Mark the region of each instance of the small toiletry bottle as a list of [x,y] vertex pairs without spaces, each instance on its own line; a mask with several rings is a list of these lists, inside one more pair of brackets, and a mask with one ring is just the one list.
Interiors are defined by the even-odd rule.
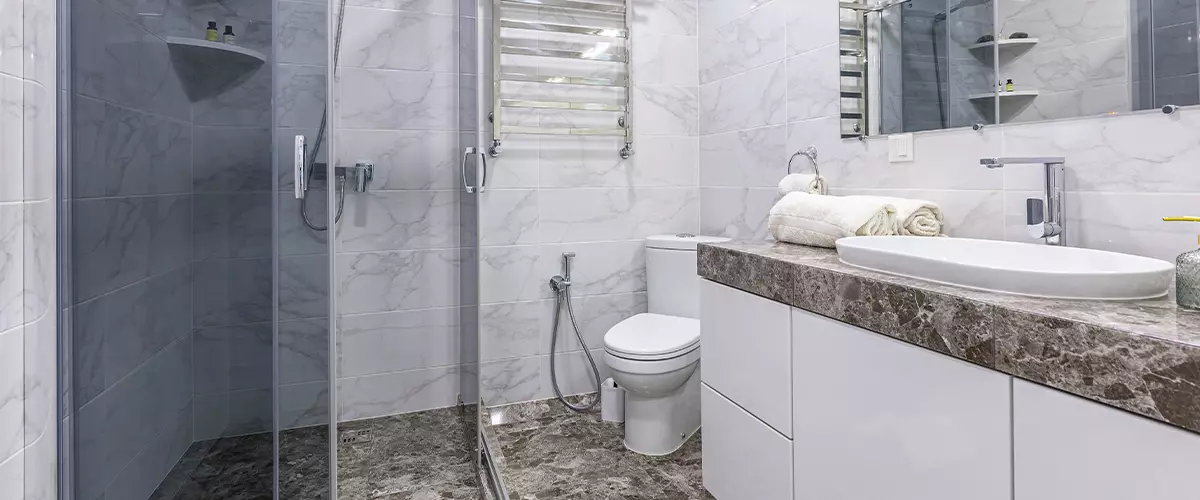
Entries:
[[[1178,255],[1177,259],[1176,278],[1176,301],[1181,308],[1200,310],[1200,249]],[[1163,221],[1174,222],[1200,222],[1200,217],[1166,217]],[[1200,244],[1200,237],[1197,242]]]
[[234,33],[231,25],[226,25],[224,33],[222,35],[222,41],[226,44],[232,45],[236,45],[236,37]]
[[1005,84],[1005,91],[1010,92],[1014,91],[1015,87],[1014,83],[1012,79],[1008,79],[1006,83]]
[[215,42],[219,41],[219,35],[217,27],[217,23],[214,21],[209,21],[207,24],[207,28],[205,34],[205,40],[212,42]]

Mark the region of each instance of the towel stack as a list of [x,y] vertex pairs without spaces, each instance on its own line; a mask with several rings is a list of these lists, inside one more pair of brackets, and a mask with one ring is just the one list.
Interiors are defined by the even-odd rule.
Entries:
[[870,196],[824,196],[804,190],[788,192],[771,210],[768,225],[769,230],[775,240],[810,246],[834,248],[836,239],[853,236],[886,236],[890,235],[943,236],[943,216],[939,206],[931,202],[911,199]]

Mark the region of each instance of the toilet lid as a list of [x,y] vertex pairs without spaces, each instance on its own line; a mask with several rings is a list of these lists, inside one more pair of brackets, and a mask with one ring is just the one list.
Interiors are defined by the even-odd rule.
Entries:
[[614,326],[606,333],[604,340],[606,349],[613,353],[637,356],[653,356],[670,357],[674,354],[688,351],[698,345],[700,340],[700,325],[697,319],[647,313],[643,313],[624,320]]

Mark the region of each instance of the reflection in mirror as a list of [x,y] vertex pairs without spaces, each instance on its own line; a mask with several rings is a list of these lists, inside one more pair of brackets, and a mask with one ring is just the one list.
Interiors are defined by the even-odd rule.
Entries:
[[1200,47],[1197,43],[1198,0],[857,0],[841,3],[841,65],[843,136],[851,137],[971,126],[976,124],[1029,122],[1200,104]]
[[994,17],[992,0],[868,0],[841,3],[841,27],[843,136],[850,137],[941,129],[996,122],[996,77],[988,39],[991,35]]

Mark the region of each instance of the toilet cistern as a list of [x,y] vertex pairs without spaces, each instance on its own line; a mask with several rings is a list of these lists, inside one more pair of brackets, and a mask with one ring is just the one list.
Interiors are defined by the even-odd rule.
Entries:
[[1065,157],[998,157],[996,158],[981,158],[980,163],[990,169],[1001,168],[1007,165],[1024,164],[1043,164],[1045,171],[1045,200],[1036,198],[1026,199],[1027,230],[1032,238],[1043,238],[1047,245],[1065,246],[1065,216],[1064,203],[1065,181]]

